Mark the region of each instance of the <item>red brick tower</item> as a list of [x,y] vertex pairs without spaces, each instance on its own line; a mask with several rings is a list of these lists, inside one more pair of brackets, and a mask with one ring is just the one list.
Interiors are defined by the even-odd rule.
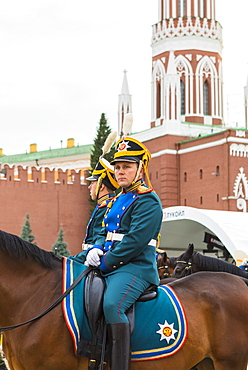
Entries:
[[159,12],[158,23],[153,26],[152,45],[152,103],[151,126],[167,125],[167,132],[179,128],[180,122],[195,122],[204,124],[217,125],[222,124],[223,114],[222,79],[222,29],[220,25],[215,19],[215,0],[159,0]]

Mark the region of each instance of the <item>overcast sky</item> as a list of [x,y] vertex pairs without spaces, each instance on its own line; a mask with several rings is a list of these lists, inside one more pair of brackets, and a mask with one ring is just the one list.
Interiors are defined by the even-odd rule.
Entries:
[[[134,132],[149,128],[151,101],[150,87],[151,79],[151,25],[157,22],[157,0],[128,0],[124,2],[113,0],[96,0],[92,1],[78,0],[9,0],[0,2],[0,147],[6,155],[29,152],[29,145],[36,142],[39,151],[64,146],[68,138],[74,138],[77,145],[93,143],[101,113],[105,113],[111,128],[117,130],[118,95],[121,91],[124,69],[126,69],[130,92],[133,100]],[[247,24],[248,4],[247,0],[237,0],[235,9],[224,0],[217,0],[217,19],[223,27],[223,46],[225,121],[244,123],[244,101],[243,88],[247,81],[248,69]]]

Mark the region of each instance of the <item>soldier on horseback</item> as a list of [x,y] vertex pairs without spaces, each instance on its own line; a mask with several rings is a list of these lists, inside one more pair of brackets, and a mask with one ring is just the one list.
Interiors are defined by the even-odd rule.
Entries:
[[[86,228],[86,232],[82,246],[83,251],[75,256],[71,256],[70,258],[84,263],[86,260],[87,250],[93,246],[96,240],[97,236],[100,231],[102,227],[102,221],[107,208],[106,208],[109,201],[116,195],[115,190],[119,188],[119,186],[114,177],[114,167],[103,157],[104,153],[100,158],[91,175],[85,179],[90,182],[88,187],[90,191],[90,195],[92,200],[98,202],[91,216]],[[113,138],[110,138],[109,144],[104,152],[109,149],[109,146],[112,146]],[[108,141],[111,135],[110,134],[105,143],[105,146]]]
[[118,195],[109,202],[104,218],[103,227],[97,238],[94,245],[87,250],[86,264],[92,266],[98,266],[106,281],[106,286],[103,305],[105,317],[112,342],[112,351],[110,365],[112,370],[128,370],[130,366],[130,325],[126,313],[130,307],[151,284],[158,285],[159,281],[156,263],[156,244],[162,221],[162,209],[160,201],[157,195],[151,187],[146,185],[142,179],[144,172],[149,182],[148,171],[148,164],[151,157],[150,153],[146,147],[136,139],[124,135],[117,143],[117,149],[112,162],[116,180],[122,190]]

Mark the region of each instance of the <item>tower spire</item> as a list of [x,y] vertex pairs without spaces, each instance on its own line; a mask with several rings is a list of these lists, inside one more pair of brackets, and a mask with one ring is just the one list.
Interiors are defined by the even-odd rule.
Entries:
[[121,94],[119,95],[118,110],[118,133],[120,136],[122,132],[123,124],[124,117],[126,113],[132,113],[132,97],[129,92],[129,90],[127,78],[127,69],[122,72],[124,73],[121,91]]

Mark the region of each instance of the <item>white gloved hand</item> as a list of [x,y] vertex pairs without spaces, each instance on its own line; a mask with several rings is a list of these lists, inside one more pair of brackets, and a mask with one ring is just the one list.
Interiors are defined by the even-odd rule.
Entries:
[[85,263],[84,264],[88,266],[99,266],[100,264],[100,255],[101,257],[104,253],[101,249],[97,248],[93,248],[88,252]]

